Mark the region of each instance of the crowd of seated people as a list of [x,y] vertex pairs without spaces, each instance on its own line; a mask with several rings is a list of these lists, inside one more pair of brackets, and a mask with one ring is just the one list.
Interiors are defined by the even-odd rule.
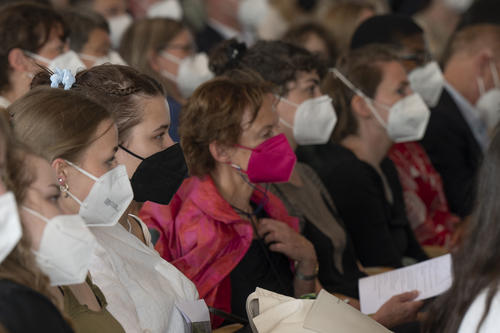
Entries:
[[[323,290],[348,304],[347,308],[393,332],[496,332],[498,325],[499,242],[500,158],[500,3],[495,0],[455,1],[375,0],[347,1],[243,0],[10,0],[0,3],[0,332],[192,332],[188,308],[204,319],[203,332],[257,332],[246,299],[259,288],[293,299],[314,298]],[[449,253],[452,259],[451,288],[424,304],[418,289],[395,293],[371,314],[361,315],[360,280],[375,274],[401,269]],[[421,18],[446,17],[453,26],[447,34]]]

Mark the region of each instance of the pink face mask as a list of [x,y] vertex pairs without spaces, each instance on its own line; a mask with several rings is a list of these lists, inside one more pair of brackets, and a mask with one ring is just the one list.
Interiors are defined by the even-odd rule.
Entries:
[[252,151],[249,161],[247,170],[245,171],[238,166],[233,164],[234,167],[243,172],[246,173],[249,179],[253,183],[271,183],[288,182],[296,162],[296,157],[284,134],[279,134],[263,142],[255,148],[249,148],[244,146],[238,145],[238,147]]

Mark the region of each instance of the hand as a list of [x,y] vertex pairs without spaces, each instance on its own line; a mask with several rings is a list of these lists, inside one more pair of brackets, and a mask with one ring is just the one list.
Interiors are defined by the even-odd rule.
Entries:
[[400,294],[394,296],[381,306],[379,310],[373,315],[373,319],[388,328],[391,328],[398,325],[417,320],[417,316],[418,310],[422,307],[423,303],[422,301],[412,301],[419,295],[418,291],[413,291]]
[[[283,222],[272,219],[265,218],[260,220],[257,229],[259,236],[263,238],[264,242],[269,245],[269,249],[272,251],[282,253],[292,260],[298,261],[306,266],[313,266],[313,271],[317,261],[314,248],[311,242]],[[307,265],[307,263],[312,263],[315,265]],[[305,274],[308,272],[302,272]]]

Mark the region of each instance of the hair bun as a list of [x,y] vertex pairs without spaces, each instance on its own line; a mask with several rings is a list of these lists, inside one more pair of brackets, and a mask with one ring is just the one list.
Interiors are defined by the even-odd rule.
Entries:
[[225,72],[239,67],[239,63],[247,51],[247,47],[245,43],[239,42],[235,38],[221,42],[215,47],[211,53],[210,58],[210,62],[209,66],[212,72],[213,72],[217,75],[221,75]]

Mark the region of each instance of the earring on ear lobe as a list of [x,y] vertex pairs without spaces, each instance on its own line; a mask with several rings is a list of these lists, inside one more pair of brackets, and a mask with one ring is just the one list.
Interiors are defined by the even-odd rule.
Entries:
[[[64,197],[67,198],[68,198],[69,194],[68,195],[69,186],[66,182],[63,186],[63,184],[59,184],[61,185],[59,187],[61,192],[64,193]],[[60,178],[59,177],[59,182],[62,183],[62,179]]]

